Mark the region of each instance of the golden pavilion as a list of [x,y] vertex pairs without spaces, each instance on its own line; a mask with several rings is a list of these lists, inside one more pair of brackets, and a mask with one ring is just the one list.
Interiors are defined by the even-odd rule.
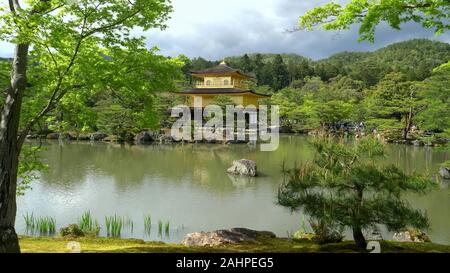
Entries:
[[230,67],[224,61],[215,67],[198,71],[191,71],[193,82],[193,88],[178,93],[191,98],[191,107],[194,107],[194,102],[196,98],[202,98],[202,107],[205,107],[213,103],[215,97],[220,95],[228,97],[234,104],[243,106],[254,105],[255,107],[259,107],[259,99],[267,97],[269,95],[259,94],[249,89],[249,83],[256,82],[256,78],[241,71]]

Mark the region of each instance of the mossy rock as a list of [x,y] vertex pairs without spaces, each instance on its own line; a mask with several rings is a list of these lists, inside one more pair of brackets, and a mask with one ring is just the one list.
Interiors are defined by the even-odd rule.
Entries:
[[119,140],[118,136],[114,135],[110,135],[112,136],[108,136],[102,139],[103,141],[108,142],[118,142]]
[[426,243],[430,243],[431,241],[429,237],[425,233],[418,229],[408,229],[397,233],[395,233],[393,237],[394,241],[405,242]]
[[414,241],[423,242],[431,242],[431,240],[427,234],[418,229],[412,229],[408,231],[410,232],[412,239],[413,237]]
[[316,235],[313,233],[306,233],[302,231],[296,231],[292,236],[293,239],[296,240],[303,240],[314,241],[316,239]]
[[60,229],[60,235],[63,237],[82,237],[85,235],[83,231],[81,230],[77,224],[71,224],[68,226]]

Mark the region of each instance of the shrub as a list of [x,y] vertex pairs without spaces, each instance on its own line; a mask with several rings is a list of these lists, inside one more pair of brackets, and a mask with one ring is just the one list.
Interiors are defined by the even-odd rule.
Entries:
[[71,224],[66,227],[60,229],[60,235],[64,237],[82,237],[84,236],[84,232],[81,230],[77,224]]
[[313,236],[313,241],[317,242],[319,244],[338,243],[342,241],[344,237],[342,234],[343,232],[343,228],[336,225],[337,224],[328,223],[320,220],[315,222],[311,220],[310,224],[315,234],[314,238]]

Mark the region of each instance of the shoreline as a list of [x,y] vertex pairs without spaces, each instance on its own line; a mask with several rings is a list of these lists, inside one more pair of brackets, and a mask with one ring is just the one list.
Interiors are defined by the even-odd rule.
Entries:
[[[70,142],[93,142],[114,143],[136,145],[172,144],[184,143],[197,144],[247,144],[251,142],[248,140],[243,141],[235,140],[230,141],[224,140],[220,141],[212,140],[211,141],[204,139],[199,141],[197,140],[188,140],[175,141],[166,131],[162,130],[160,132],[156,133],[149,131],[144,131],[138,134],[132,139],[122,139],[115,135],[110,135],[100,132],[96,132],[74,136],[74,134],[69,132],[65,133],[52,133],[45,135],[28,135],[26,140],[60,140]],[[391,144],[401,144],[410,146],[441,147],[450,143],[450,139],[439,137],[434,137],[436,138],[425,140],[427,139],[414,138],[406,139],[391,139],[381,138],[382,141]],[[278,135],[287,136],[298,136],[309,137],[316,136],[318,134],[308,133],[282,132]],[[354,139],[359,139],[359,134],[349,133],[341,137],[351,137]],[[257,143],[261,143],[259,140]]]
[[[285,238],[259,238],[255,241],[251,241],[214,247],[190,247],[179,244],[159,242],[155,241],[148,242],[138,239],[117,239],[100,237],[96,238],[83,237],[77,238],[51,237],[39,237],[19,236],[19,242],[23,253],[69,253],[73,252],[66,246],[70,242],[77,242],[80,244],[81,252],[88,253],[310,253],[314,252],[325,253],[368,253],[368,251],[357,249],[353,241],[344,241],[340,243],[328,244],[321,245],[305,239],[297,240],[293,240]],[[450,253],[450,246],[432,243],[401,242],[391,241],[379,241],[382,253]]]

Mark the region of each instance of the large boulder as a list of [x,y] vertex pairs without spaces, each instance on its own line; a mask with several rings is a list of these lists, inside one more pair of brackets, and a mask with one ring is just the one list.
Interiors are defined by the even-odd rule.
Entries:
[[274,233],[267,231],[257,231],[244,228],[234,228],[227,230],[219,230],[211,232],[198,232],[187,234],[181,243],[187,246],[193,246],[210,247],[243,242],[248,241],[253,241],[260,237],[265,237],[274,238],[276,237]]
[[233,161],[233,165],[227,170],[227,172],[234,175],[238,175],[249,176],[253,177],[257,175],[257,170],[256,163],[253,161],[245,159],[243,159],[239,160]]
[[450,168],[448,167],[441,167],[439,171],[439,175],[440,174],[442,178],[446,179],[450,179]]

